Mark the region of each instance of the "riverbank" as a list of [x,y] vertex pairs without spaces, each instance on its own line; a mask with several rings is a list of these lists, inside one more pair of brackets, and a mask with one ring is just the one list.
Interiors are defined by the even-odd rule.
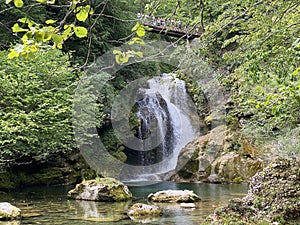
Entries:
[[232,199],[229,204],[225,207],[217,209],[204,224],[243,224],[247,225],[258,224],[299,224],[300,218],[300,160],[295,158],[290,159],[286,158],[278,158],[272,162],[261,172],[256,174],[252,179],[249,186],[249,190],[247,196],[242,199]]

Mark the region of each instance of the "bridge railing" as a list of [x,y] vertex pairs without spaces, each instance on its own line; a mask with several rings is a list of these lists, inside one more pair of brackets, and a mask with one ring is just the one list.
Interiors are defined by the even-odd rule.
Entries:
[[143,25],[147,25],[147,26],[159,28],[159,29],[168,31],[174,31],[182,33],[187,33],[196,35],[200,35],[202,30],[198,27],[196,27],[192,29],[189,28],[188,24],[185,24],[181,22],[183,21],[172,19],[157,18],[153,16],[143,15],[138,15],[138,17]]

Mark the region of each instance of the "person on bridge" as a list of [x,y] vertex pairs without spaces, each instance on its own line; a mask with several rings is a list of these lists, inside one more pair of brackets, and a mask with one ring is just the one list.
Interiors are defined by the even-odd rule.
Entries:
[[178,22],[178,29],[181,29],[182,27],[182,21],[180,19]]

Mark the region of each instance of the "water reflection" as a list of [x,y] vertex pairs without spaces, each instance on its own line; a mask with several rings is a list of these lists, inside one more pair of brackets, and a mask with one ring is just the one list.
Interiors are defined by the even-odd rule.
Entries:
[[115,222],[127,218],[127,217],[126,213],[128,209],[131,202],[130,201],[126,202],[102,202],[86,201],[82,201],[76,200],[78,201],[70,201],[72,205],[73,202],[75,211],[75,215],[74,219],[81,220],[91,221],[104,222]]

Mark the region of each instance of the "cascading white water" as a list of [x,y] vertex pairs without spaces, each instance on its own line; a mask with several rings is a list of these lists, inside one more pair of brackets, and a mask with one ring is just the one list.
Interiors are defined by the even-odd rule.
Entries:
[[136,136],[140,139],[140,146],[141,151],[137,151],[131,155],[135,155],[131,162],[135,161],[135,165],[144,166],[144,168],[137,178],[145,178],[153,179],[158,174],[163,174],[175,169],[180,151],[187,143],[195,139],[198,135],[199,125],[198,116],[191,100],[186,91],[185,82],[177,78],[173,75],[163,74],[161,76],[152,78],[147,83],[149,88],[140,88],[137,93],[136,110],[135,114],[139,121],[139,125]]

